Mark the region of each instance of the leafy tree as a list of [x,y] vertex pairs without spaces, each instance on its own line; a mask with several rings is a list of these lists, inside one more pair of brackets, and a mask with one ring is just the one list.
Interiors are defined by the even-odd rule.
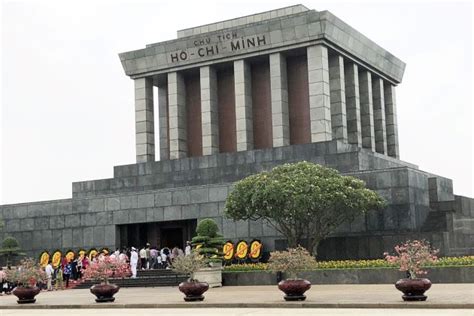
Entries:
[[262,172],[243,179],[236,183],[234,190],[227,197],[225,215],[233,220],[265,220],[279,232],[287,238],[289,247],[296,248],[301,240],[306,239],[308,250],[315,255],[319,242],[324,239],[341,224],[346,221],[351,221],[357,216],[372,209],[379,209],[383,207],[385,202],[377,193],[365,187],[365,183],[361,180],[350,176],[343,176],[336,170],[307,162],[280,165],[268,172]]
[[218,234],[219,229],[215,221],[211,219],[203,219],[198,223],[196,231],[197,236],[193,237],[191,241],[193,246],[197,249],[198,254],[203,256],[206,262],[221,262],[223,254],[222,251],[220,251],[225,241],[222,235]]
[[21,250],[20,246],[18,242],[14,237],[8,236],[3,240],[2,244],[2,248],[0,250],[0,256],[5,256],[6,258],[6,262],[7,266],[9,266],[13,257],[25,255]]

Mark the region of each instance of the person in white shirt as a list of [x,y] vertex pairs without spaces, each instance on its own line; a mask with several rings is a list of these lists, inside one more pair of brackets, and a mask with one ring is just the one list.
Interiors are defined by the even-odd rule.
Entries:
[[47,277],[47,289],[48,291],[52,291],[52,278],[54,271],[53,267],[52,266],[49,262],[45,268],[45,272]]
[[147,260],[147,256],[145,247],[144,247],[140,249],[139,254],[141,266],[141,268],[143,271],[146,267]]
[[161,264],[163,268],[167,268],[167,256],[165,252],[162,252],[161,255]]
[[185,254],[186,256],[191,254],[191,244],[188,240],[186,243],[185,252]]
[[132,247],[131,250],[130,260],[130,264],[132,272],[132,278],[136,278],[137,274],[138,255],[137,250],[136,248]]
[[156,260],[157,258],[157,263],[158,269],[161,269],[162,267],[162,257],[160,253],[161,252],[158,252],[157,256]]

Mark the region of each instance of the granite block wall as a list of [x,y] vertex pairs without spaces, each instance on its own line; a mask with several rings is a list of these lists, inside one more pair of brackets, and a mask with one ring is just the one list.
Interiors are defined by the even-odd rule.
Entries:
[[337,168],[344,174],[355,176],[365,181],[368,187],[375,190],[387,200],[387,208],[381,211],[373,211],[339,227],[331,237],[320,244],[319,253],[320,259],[380,258],[382,253],[408,238],[425,238],[441,249],[443,254],[472,254],[474,242],[473,228],[474,200],[453,195],[451,181],[419,170],[413,165],[351,145],[332,142],[298,145],[230,154],[224,154],[159,162],[151,162],[115,167],[114,178],[74,183],[72,199],[0,206],[0,216],[5,222],[3,236],[11,235],[17,238],[25,251],[30,255],[36,256],[45,249],[50,251],[97,247],[113,248],[121,245],[118,225],[210,218],[215,219],[224,237],[234,240],[260,238],[267,251],[286,247],[285,241],[269,224],[261,221],[243,221],[235,222],[224,217],[225,199],[236,181],[250,174],[271,168],[281,163],[307,160]]
[[[215,24],[214,28],[210,30],[210,25],[185,30],[178,39],[146,45],[145,48],[119,54],[122,65],[127,75],[133,77],[146,76],[151,73],[166,72],[170,68],[174,70],[195,67],[201,63],[215,60],[230,61],[258,54],[266,54],[269,49],[285,49],[298,46],[324,42],[333,47],[340,47],[342,52],[369,65],[373,71],[382,74],[395,82],[400,82],[403,76],[405,65],[402,61],[332,14],[328,11],[305,10],[281,16],[268,14],[263,20],[245,19],[245,24],[239,23],[232,23],[238,19],[225,21]],[[223,40],[229,42],[233,38],[222,38],[226,34],[236,34],[236,38],[250,38],[255,37],[266,38],[259,45],[243,46],[237,50],[221,49],[219,53],[207,54],[198,58],[191,55],[198,56],[196,49],[200,47],[200,41],[205,41],[209,48],[220,45]],[[184,51],[184,56],[178,56]]]
[[403,166],[418,167],[408,163],[337,141],[295,145],[233,153],[222,153],[208,156],[185,158],[174,160],[158,161],[114,167],[114,178],[73,183],[73,197],[75,198],[117,193],[133,192],[191,185],[204,185],[218,183],[234,182],[254,173],[269,169],[279,164],[304,160],[327,165],[337,169],[342,172],[387,168]]

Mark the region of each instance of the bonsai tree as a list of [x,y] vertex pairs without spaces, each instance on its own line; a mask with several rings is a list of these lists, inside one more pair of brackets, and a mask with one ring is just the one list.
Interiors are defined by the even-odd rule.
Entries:
[[18,242],[14,237],[8,236],[3,240],[2,244],[2,248],[0,250],[0,255],[6,257],[6,265],[9,266],[11,265],[13,257],[25,255],[21,250],[20,246]]
[[284,299],[288,301],[306,300],[305,292],[311,288],[311,283],[307,280],[297,278],[297,271],[309,268],[315,264],[315,260],[305,248],[299,246],[295,248],[290,248],[286,251],[279,251],[271,252],[268,267],[270,270],[278,272],[279,271],[284,272],[288,275],[287,279],[283,280],[278,283],[278,288],[285,293]]
[[426,270],[422,269],[422,266],[428,264],[436,262],[438,259],[436,255],[439,251],[430,247],[432,246],[426,241],[413,240],[413,241],[408,240],[405,243],[395,246],[396,255],[392,256],[387,253],[384,253],[385,259],[390,263],[395,264],[400,266],[399,270],[407,273],[407,277],[411,279],[416,279],[417,276],[427,274]]
[[203,301],[205,296],[201,295],[209,289],[209,284],[206,282],[201,282],[195,278],[194,274],[199,270],[206,266],[203,256],[198,254],[196,251],[192,251],[189,255],[183,256],[179,256],[175,258],[172,264],[172,269],[177,272],[184,274],[189,275],[188,280],[180,283],[178,287],[180,291],[185,294],[184,301]]
[[36,263],[34,259],[30,258],[26,258],[22,260],[17,268],[9,270],[6,270],[6,278],[9,282],[17,284],[17,286],[28,288],[36,287],[37,283],[41,282],[45,282],[47,278],[45,273],[41,267]]
[[178,256],[173,260],[171,268],[175,271],[179,273],[184,274],[189,276],[188,282],[198,282],[198,280],[194,279],[194,273],[200,269],[204,268],[206,265],[202,257],[196,251],[192,251],[190,255],[184,256]]
[[295,248],[288,248],[287,251],[275,251],[270,253],[270,258],[268,262],[268,269],[275,272],[279,272],[280,271],[286,273],[289,279],[297,279],[297,271],[307,269],[315,265],[316,261],[305,248],[299,246]]
[[344,222],[349,221],[371,209],[378,209],[384,206],[384,200],[375,192],[366,188],[362,180],[348,176],[343,176],[336,170],[307,162],[301,162],[292,164],[285,164],[274,168],[270,171],[253,175],[238,181],[226,201],[225,215],[233,220],[258,220],[262,219],[287,238],[289,248],[295,248],[305,238],[307,247],[311,253],[316,254],[318,244]]
[[6,276],[6,280],[11,283],[16,284],[16,286],[12,292],[18,298],[17,302],[20,304],[29,303],[33,303],[36,301],[35,296],[42,290],[38,287],[38,283],[45,283],[47,279],[46,273],[43,270],[32,258],[26,258],[20,262],[20,265],[14,269],[9,269],[5,271]]
[[216,262],[222,262],[223,254],[221,250],[223,245],[224,245],[225,241],[222,235],[218,234],[219,229],[215,221],[211,219],[204,219],[199,222],[196,230],[197,236],[193,237],[191,241],[192,245],[197,250],[198,254],[203,256],[205,263]]
[[113,256],[107,256],[101,253],[96,260],[91,262],[85,271],[84,278],[88,279],[92,279],[97,281],[102,284],[109,284],[109,278],[123,278],[131,274],[129,265],[125,258],[121,258]]
[[432,249],[429,243],[425,241],[414,240],[412,241],[408,240],[408,241],[400,245],[395,246],[396,255],[392,256],[387,253],[384,254],[387,261],[400,266],[400,271],[405,271],[407,274],[407,278],[401,279],[396,282],[395,286],[399,291],[403,292],[402,299],[405,301],[424,301],[428,298],[424,293],[430,288],[432,284],[430,280],[426,278],[419,278],[416,276],[420,275],[427,274],[427,271],[423,270],[422,266],[427,264],[436,262],[438,250]]
[[109,256],[102,253],[97,257],[97,260],[92,261],[85,271],[84,276],[85,279],[92,279],[97,281],[100,283],[94,285],[90,288],[90,292],[96,296],[96,302],[100,303],[116,301],[115,300],[114,294],[119,291],[120,287],[115,284],[109,283],[109,278],[123,278],[131,274],[129,265],[126,258],[127,257]]

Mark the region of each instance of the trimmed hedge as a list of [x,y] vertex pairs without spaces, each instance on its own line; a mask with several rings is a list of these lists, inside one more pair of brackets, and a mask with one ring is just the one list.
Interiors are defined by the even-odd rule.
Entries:
[[[345,260],[323,261],[316,262],[314,266],[309,267],[305,270],[341,269],[353,269],[376,268],[397,268],[397,266],[388,262],[383,259],[376,259],[372,260]],[[437,262],[425,267],[441,267],[464,266],[474,266],[474,256],[464,256],[460,257],[441,257]],[[245,264],[237,264],[225,266],[223,271],[232,272],[262,271],[267,271],[267,263],[247,263]]]

